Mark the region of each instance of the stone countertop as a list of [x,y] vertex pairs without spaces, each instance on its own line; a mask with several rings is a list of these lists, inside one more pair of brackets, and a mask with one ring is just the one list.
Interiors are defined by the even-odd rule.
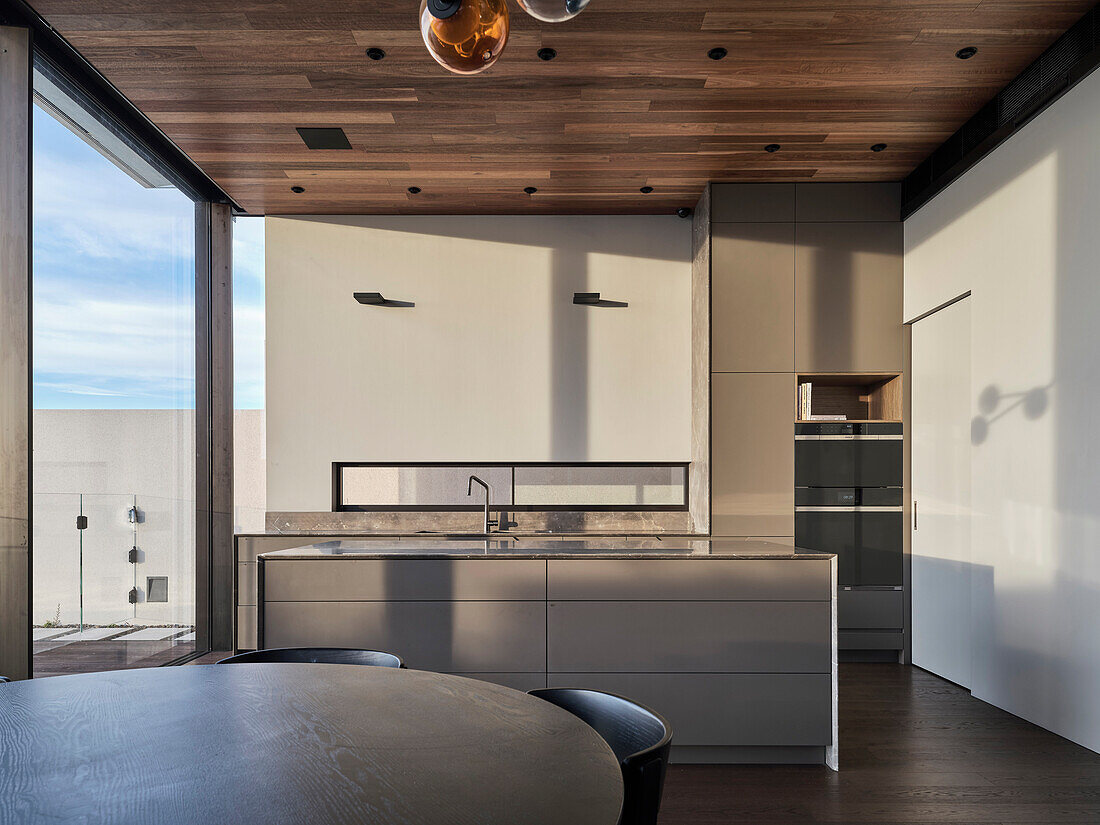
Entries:
[[485,538],[478,537],[405,539],[390,546],[380,548],[378,539],[343,539],[321,542],[261,554],[259,558],[267,560],[421,558],[425,559],[484,558],[514,559],[519,557],[537,559],[599,558],[618,559],[760,559],[817,560],[834,558],[832,554],[794,551],[790,546],[762,541],[674,538],[615,538],[541,539],[536,537],[502,536],[498,534]]

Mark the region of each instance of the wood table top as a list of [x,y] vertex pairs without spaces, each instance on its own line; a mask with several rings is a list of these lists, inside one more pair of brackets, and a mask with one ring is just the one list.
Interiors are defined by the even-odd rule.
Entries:
[[512,689],[472,679],[420,671],[346,665],[265,663],[132,670],[59,677],[0,685],[0,822],[89,821],[100,823],[331,823],[489,825],[616,825],[623,793],[619,764],[608,746],[590,727],[560,708]]

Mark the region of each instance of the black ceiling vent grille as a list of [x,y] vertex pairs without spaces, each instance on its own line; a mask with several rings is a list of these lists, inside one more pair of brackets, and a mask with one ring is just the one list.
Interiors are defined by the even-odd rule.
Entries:
[[1015,79],[965,123],[903,180],[903,218],[907,217],[945,188],[979,160],[1087,75],[1100,63],[1100,6],[1096,6],[1078,21]]
[[345,150],[353,148],[343,130],[338,127],[298,127],[297,131],[308,148],[312,150]]

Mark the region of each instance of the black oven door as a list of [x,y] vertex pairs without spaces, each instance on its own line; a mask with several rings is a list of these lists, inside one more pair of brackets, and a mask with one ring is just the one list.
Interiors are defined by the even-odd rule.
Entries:
[[795,515],[795,544],[800,549],[837,554],[838,558],[838,585],[843,586],[903,586],[903,514],[900,507],[863,507],[825,506],[821,507],[797,507]]

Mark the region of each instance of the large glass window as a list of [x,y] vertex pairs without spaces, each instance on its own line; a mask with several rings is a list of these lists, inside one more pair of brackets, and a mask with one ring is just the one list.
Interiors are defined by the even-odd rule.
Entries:
[[195,648],[195,204],[46,78],[36,72],[33,130],[33,618],[34,672],[36,676],[163,664]]
[[234,533],[263,532],[266,512],[265,358],[265,270],[264,219],[259,217],[243,217],[235,219],[233,231],[234,407]]

